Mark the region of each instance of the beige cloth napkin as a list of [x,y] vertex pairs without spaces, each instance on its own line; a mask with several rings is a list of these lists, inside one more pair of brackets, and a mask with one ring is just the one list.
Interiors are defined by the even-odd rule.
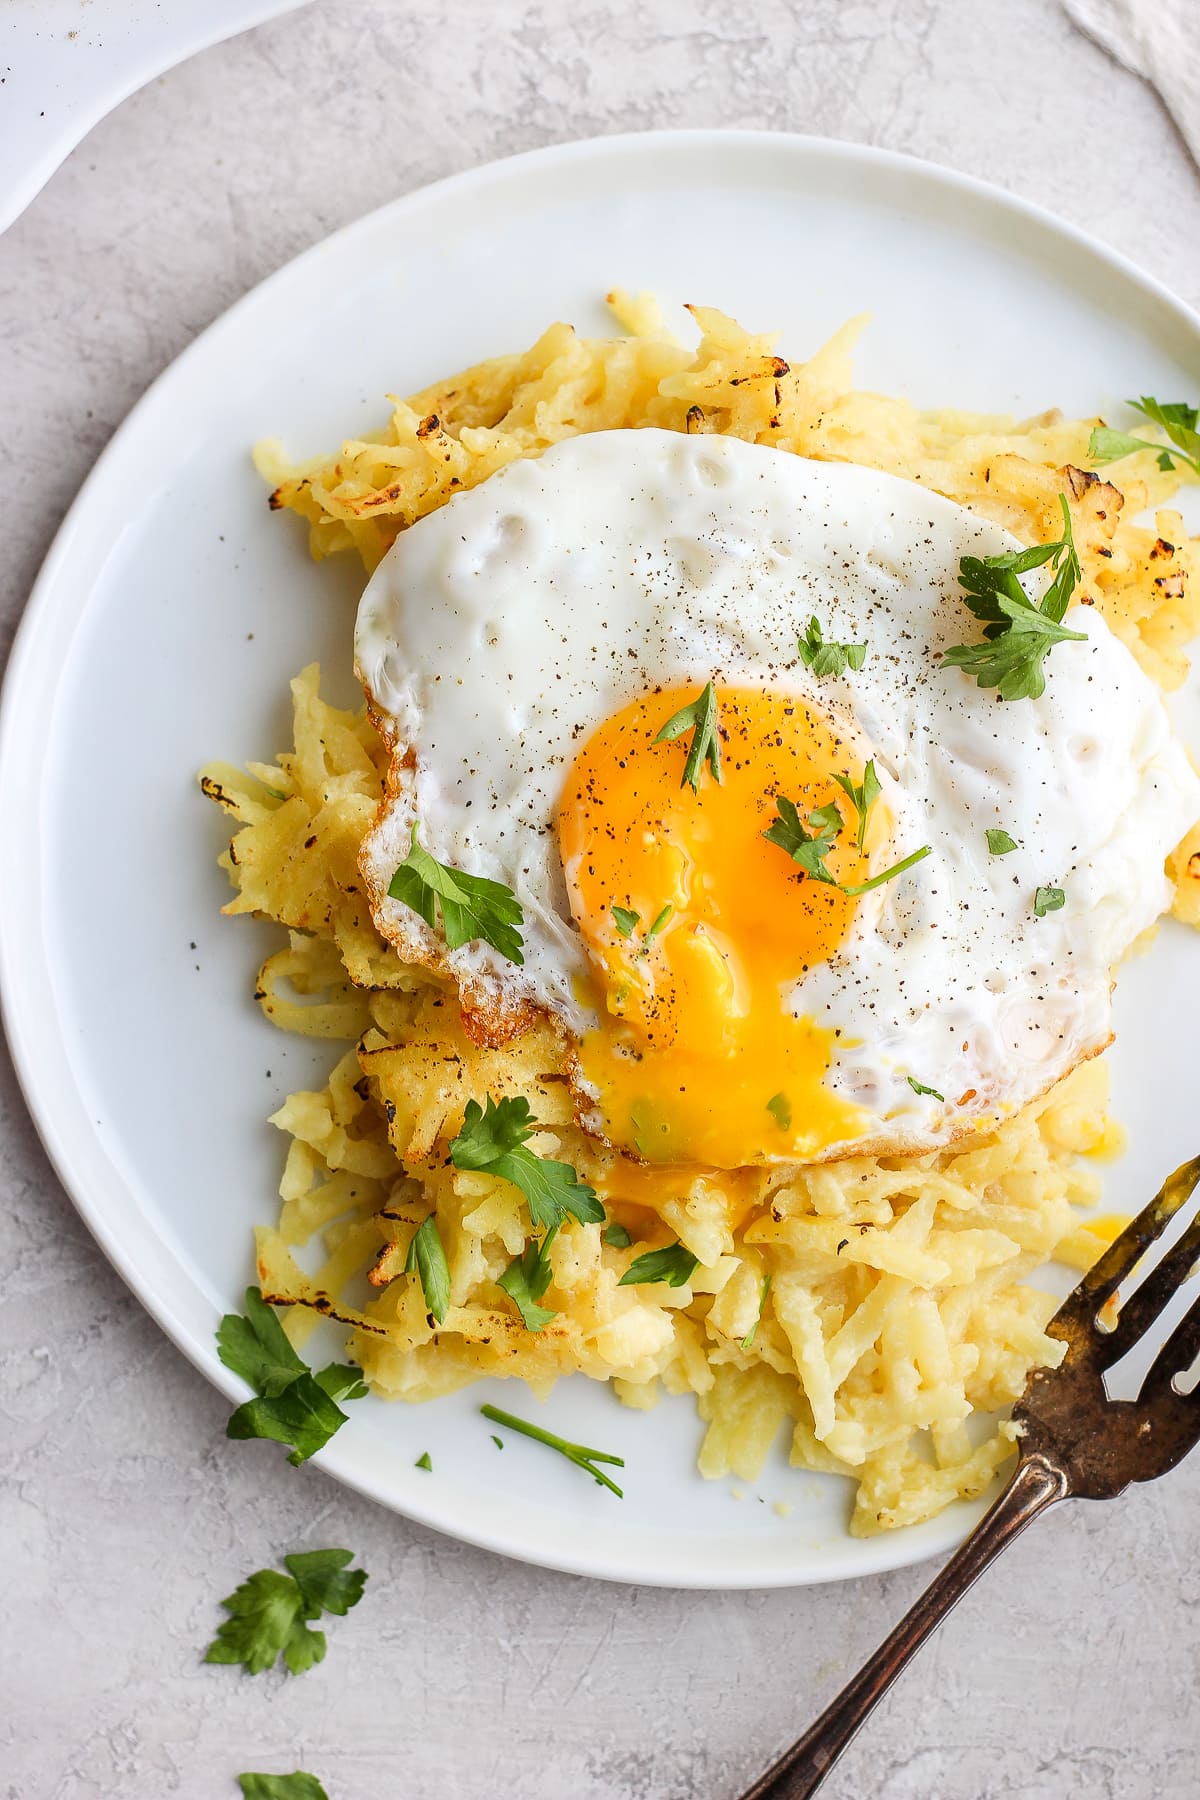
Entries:
[[1067,13],[1077,26],[1129,69],[1145,78],[1155,87],[1200,166],[1200,0],[1062,0]]

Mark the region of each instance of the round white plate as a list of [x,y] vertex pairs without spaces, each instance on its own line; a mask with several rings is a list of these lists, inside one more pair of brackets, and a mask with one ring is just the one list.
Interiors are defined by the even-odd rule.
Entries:
[[[0,945],[8,1031],[28,1100],[62,1180],[113,1263],[179,1346],[234,1401],[245,1392],[216,1359],[212,1330],[251,1276],[250,1224],[273,1217],[284,1142],[263,1121],[289,1089],[321,1081],[331,1053],[274,1031],[251,1001],[252,975],[275,930],[218,916],[229,889],[214,862],[227,830],[194,783],[205,759],[261,757],[290,742],[286,680],[309,658],[320,657],[336,696],[351,700],[350,635],[359,575],[347,561],[313,566],[296,520],[271,516],[247,455],[254,438],[279,434],[300,455],[385,418],[385,392],[408,392],[474,360],[525,345],[554,317],[604,331],[603,294],[614,284],[719,305],[801,357],[852,312],[875,314],[858,359],[861,383],[933,403],[1030,413],[1055,403],[1073,414],[1116,408],[1125,393],[1196,397],[1200,326],[1182,305],[1127,264],[1044,215],[970,181],[894,155],[780,135],[690,132],[577,143],[480,169],[399,201],[326,241],[264,284],[203,335],[151,389],[106,450],[67,518],[40,577],[13,655],[0,730],[0,822],[9,874]],[[514,1556],[596,1576],[672,1585],[761,1586],[840,1579],[947,1551],[978,1512],[961,1506],[924,1528],[861,1542],[846,1536],[847,1485],[787,1468],[782,1439],[758,1483],[704,1482],[693,1472],[701,1428],[687,1399],[633,1414],[599,1386],[574,1378],[541,1407],[517,1384],[494,1382],[421,1409],[364,1400],[319,1460],[329,1473],[422,1522]],[[1197,1047],[1200,944],[1167,926],[1154,953],[1124,972],[1115,1082],[1134,1148],[1111,1173],[1111,1204],[1137,1206],[1191,1150]],[[486,1399],[627,1458],[623,1503],[545,1449],[511,1436],[498,1454],[477,1408]],[[237,1444],[228,1455],[280,1459],[277,1446]]]

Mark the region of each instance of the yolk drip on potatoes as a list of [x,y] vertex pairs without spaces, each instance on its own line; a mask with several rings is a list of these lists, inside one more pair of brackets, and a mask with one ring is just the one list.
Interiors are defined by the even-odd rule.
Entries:
[[839,800],[845,822],[826,864],[837,882],[864,881],[872,842],[886,830],[886,808],[874,807],[863,853],[857,849],[854,811],[833,780],[836,771],[861,782],[863,764],[827,721],[795,697],[764,690],[718,690],[722,782],[703,767],[698,794],[680,783],[692,731],[671,742],[653,741],[668,719],[696,698],[695,690],[671,689],[638,699],[603,724],[584,744],[568,776],[557,813],[559,845],[572,911],[589,955],[602,1022],[580,1044],[581,1072],[596,1089],[609,1140],[653,1162],[701,1162],[729,1168],[780,1155],[807,1157],[862,1132],[861,1114],[825,1085],[833,1045],[830,1031],[788,1010],[786,992],[843,942],[855,902],[836,887],[804,876],[787,854],[762,836],[775,819],[777,793],[794,801],[801,815]]

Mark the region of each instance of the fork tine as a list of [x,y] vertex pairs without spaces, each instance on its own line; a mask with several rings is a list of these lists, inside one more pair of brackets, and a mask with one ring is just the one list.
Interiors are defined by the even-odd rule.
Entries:
[[[1171,1389],[1174,1378],[1188,1370],[1200,1352],[1200,1295],[1198,1295],[1170,1335],[1156,1357],[1144,1380],[1140,1397],[1152,1401],[1164,1388]],[[1187,1399],[1200,1406],[1200,1390],[1193,1390],[1191,1395],[1184,1396],[1172,1389],[1177,1399]]]
[[1114,1329],[1103,1336],[1101,1366],[1109,1368],[1141,1339],[1200,1260],[1200,1216],[1198,1216],[1159,1263],[1121,1304]]
[[[1149,1247],[1160,1237],[1200,1180],[1200,1155],[1180,1166],[1164,1183],[1159,1193],[1132,1221],[1080,1282],[1054,1317],[1050,1328],[1054,1335],[1065,1335],[1074,1327],[1090,1329],[1096,1313],[1112,1295]],[[1064,1328],[1061,1333],[1053,1331],[1057,1324]]]

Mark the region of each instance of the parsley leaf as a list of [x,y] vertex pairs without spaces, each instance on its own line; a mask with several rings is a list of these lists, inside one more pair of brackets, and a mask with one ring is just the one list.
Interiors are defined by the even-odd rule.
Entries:
[[498,1279],[498,1284],[514,1301],[528,1330],[538,1332],[557,1315],[554,1311],[541,1307],[538,1303],[550,1284],[554,1272],[549,1257],[550,1249],[560,1227],[556,1224],[547,1231],[540,1244],[533,1241],[527,1243],[521,1256],[513,1261]]
[[311,1376],[301,1376],[276,1398],[261,1397],[244,1403],[231,1416],[226,1427],[226,1436],[233,1440],[266,1439],[292,1447],[288,1460],[292,1466],[299,1466],[325,1445],[346,1420],[346,1416]]
[[369,1391],[360,1369],[354,1364],[332,1364],[314,1374],[313,1379],[334,1402],[365,1397]]
[[329,1549],[319,1551],[294,1553],[283,1558],[285,1565],[298,1585],[308,1605],[338,1616],[343,1616],[360,1601],[368,1575],[365,1570],[347,1568],[356,1553],[341,1549]]
[[343,1616],[360,1600],[367,1577],[366,1570],[346,1570],[355,1553],[341,1548],[285,1556],[288,1576],[270,1568],[255,1572],[221,1603],[231,1616],[221,1625],[204,1658],[207,1663],[243,1666],[253,1675],[272,1667],[280,1653],[293,1676],[307,1670],[325,1658],[325,1635],[308,1627],[324,1611]]
[[594,1464],[600,1463],[623,1468],[624,1458],[574,1444],[542,1428],[524,1421],[493,1406],[485,1404],[480,1409],[482,1415],[494,1423],[502,1425],[551,1448],[591,1474],[595,1480],[623,1499],[623,1490]]
[[1088,455],[1094,463],[1107,463],[1144,449],[1155,451],[1159,467],[1170,471],[1178,460],[1200,476],[1200,434],[1197,430],[1199,411],[1183,402],[1161,403],[1151,396],[1144,396],[1139,400],[1129,400],[1130,406],[1164,430],[1174,448],[1104,427],[1094,429],[1089,440]]
[[523,964],[523,940],[517,927],[523,923],[522,909],[511,890],[501,883],[457,870],[435,860],[418,842],[418,827],[414,822],[409,856],[397,868],[388,889],[389,895],[414,909],[434,929],[439,905],[447,948],[456,949],[476,939],[490,944],[511,963]]
[[[643,936],[641,944],[635,952],[639,958],[647,955],[655,939],[666,925],[673,911],[673,906],[668,904],[663,906]],[[631,938],[634,930],[640,922],[641,916],[639,912],[614,905],[611,910],[619,935],[627,939]]]
[[1001,856],[1015,851],[1018,847],[1016,842],[1003,828],[987,828],[986,835],[989,853],[995,856]]
[[857,848],[862,852],[869,813],[881,790],[872,759],[865,766],[862,783],[857,787],[849,777],[834,773],[834,779],[847,795],[855,808],[858,820],[857,831]]
[[432,1462],[428,1451],[426,1451],[416,1460],[415,1467],[427,1472],[432,1472]]
[[439,1325],[444,1322],[450,1299],[450,1271],[434,1213],[430,1213],[413,1234],[405,1264],[405,1273],[418,1273],[427,1310]]
[[921,1083],[909,1074],[906,1079],[911,1089],[919,1096],[930,1096],[944,1103],[945,1097],[941,1092]]
[[[1060,624],[1081,574],[1066,497],[1059,495],[1065,529],[1061,540],[982,559],[968,556],[961,559],[958,578],[971,612],[984,623],[984,643],[954,646],[944,653],[943,664],[964,670],[981,688],[996,687],[1002,701],[1039,697],[1045,689],[1043,662],[1054,644],[1067,640],[1086,641],[1086,633],[1071,632]],[[1051,561],[1056,572],[1039,606],[1029,599],[1017,577]]]
[[675,713],[655,736],[654,743],[670,742],[692,727],[693,735],[680,785],[690,785],[694,793],[698,793],[702,767],[706,762],[715,782],[722,782],[717,704],[714,685],[710,679],[698,698]]
[[526,1147],[525,1141],[538,1128],[525,1097],[505,1098],[496,1103],[488,1094],[484,1111],[474,1099],[467,1102],[462,1130],[449,1145],[452,1163],[459,1169],[482,1171],[512,1182],[524,1194],[534,1228],[549,1230],[569,1217],[583,1223],[605,1221],[605,1211],[591,1186],[579,1181],[574,1167],[566,1163],[540,1157]]
[[924,846],[890,867],[858,884],[840,884],[824,865],[843,824],[837,805],[832,803],[810,813],[808,822],[811,832],[801,823],[794,803],[782,795],[776,795],[778,815],[774,823],[763,835],[788,853],[807,876],[837,887],[849,897],[857,897],[876,888],[915,865],[931,852],[931,845]]
[[699,1259],[681,1244],[677,1243],[660,1249],[649,1251],[636,1258],[619,1281],[618,1285],[643,1285],[664,1282],[674,1289],[688,1284],[699,1264]]
[[1036,890],[1034,900],[1034,913],[1039,918],[1064,907],[1066,899],[1064,890],[1055,886],[1039,886]]
[[263,1300],[260,1289],[251,1286],[245,1293],[245,1316],[231,1314],[223,1316],[216,1334],[220,1360],[264,1397],[277,1397],[301,1375],[310,1371],[287,1337],[273,1307]]
[[1173,467],[1173,454],[1160,444],[1144,438],[1101,426],[1092,429],[1087,448],[1087,455],[1094,464],[1100,465],[1119,460],[1143,450],[1151,451],[1157,455],[1159,466],[1168,469]]
[[763,833],[767,840],[784,849],[806,876],[837,887],[836,879],[825,866],[825,862],[836,841],[842,822],[838,808],[831,804],[810,813],[806,827],[801,821],[795,804],[784,795],[776,795],[777,816],[770,828]]
[[825,641],[819,620],[814,616],[810,620],[805,636],[798,639],[798,652],[806,667],[819,679],[829,676],[842,677],[848,669],[859,671],[864,666],[867,644],[845,644]]
[[317,1778],[306,1772],[296,1771],[291,1774],[279,1775],[260,1773],[243,1773],[237,1777],[244,1800],[329,1800],[326,1791]]
[[256,1286],[245,1291],[246,1316],[225,1315],[217,1330],[218,1353],[222,1362],[257,1391],[257,1397],[237,1408],[227,1423],[226,1436],[239,1440],[263,1438],[293,1447],[288,1462],[297,1467],[319,1450],[347,1419],[336,1401],[361,1397],[367,1392],[360,1369],[353,1365],[333,1364],[318,1372],[311,1371],[292,1347],[274,1311]]
[[789,1130],[792,1120],[792,1111],[790,1102],[785,1094],[781,1091],[772,1096],[766,1103],[766,1108],[770,1112],[776,1123],[783,1130]]
[[749,1331],[741,1341],[741,1347],[743,1351],[747,1351],[751,1348],[761,1320],[764,1308],[772,1283],[772,1274],[768,1272],[763,1281],[760,1294],[758,1311],[754,1321]]
[[632,1240],[630,1233],[624,1225],[615,1222],[607,1226],[602,1235],[602,1240],[605,1245],[615,1248],[626,1248],[631,1246]]

